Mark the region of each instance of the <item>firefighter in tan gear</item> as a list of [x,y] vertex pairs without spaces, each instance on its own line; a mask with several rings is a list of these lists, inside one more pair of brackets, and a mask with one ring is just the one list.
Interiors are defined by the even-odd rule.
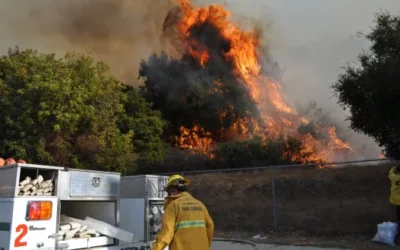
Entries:
[[162,228],[160,232],[157,236],[156,241],[153,245],[152,250],[162,250],[168,245],[170,250],[209,250],[210,248],[214,231],[214,224],[204,204],[189,194],[186,187],[190,184],[188,180],[179,175],[172,175],[168,180],[166,188],[168,194],[165,205],[165,211],[162,220]]
[[400,225],[400,167],[399,165],[391,168],[389,172],[389,178],[391,182],[391,184],[390,203],[396,207],[396,210],[397,224]]

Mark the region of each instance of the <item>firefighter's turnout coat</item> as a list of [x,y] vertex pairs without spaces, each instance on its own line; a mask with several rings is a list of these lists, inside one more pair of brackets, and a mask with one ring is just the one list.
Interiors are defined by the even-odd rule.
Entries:
[[396,171],[396,167],[392,167],[389,172],[389,178],[391,181],[391,186],[390,203],[394,205],[400,206],[400,173],[397,173]]
[[157,236],[156,241],[153,246],[152,250],[162,250],[169,245],[169,250],[209,250],[210,248],[214,231],[214,224],[204,204],[195,198],[187,192],[183,192],[176,195],[168,197],[166,201],[165,210],[162,221],[162,227],[161,231]]

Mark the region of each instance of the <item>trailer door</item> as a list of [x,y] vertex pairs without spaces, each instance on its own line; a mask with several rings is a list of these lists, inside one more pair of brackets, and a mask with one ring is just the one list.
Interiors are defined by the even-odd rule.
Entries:
[[57,232],[57,224],[58,198],[53,196],[46,197],[42,196],[37,197],[33,196],[27,197],[19,197],[14,199],[13,217],[12,220],[10,249],[20,250],[37,249],[56,249],[56,237],[54,237]]

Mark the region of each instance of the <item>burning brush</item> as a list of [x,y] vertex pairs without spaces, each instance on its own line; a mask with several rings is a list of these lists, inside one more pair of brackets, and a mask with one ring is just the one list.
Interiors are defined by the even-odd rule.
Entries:
[[[180,6],[170,11],[164,23],[164,32],[171,34],[172,29],[179,41],[174,43],[182,53],[181,66],[176,68],[174,72],[162,77],[158,80],[154,80],[154,76],[161,75],[159,70],[162,59],[152,61],[155,73],[149,81],[153,81],[149,86],[150,91],[156,91],[160,86],[164,89],[159,93],[175,101],[171,103],[176,107],[181,107],[182,100],[191,100],[186,106],[191,106],[196,98],[184,93],[202,92],[198,100],[207,100],[207,103],[196,110],[202,110],[209,105],[209,112],[201,111],[195,114],[189,111],[182,110],[180,119],[172,117],[176,121],[181,123],[176,141],[178,147],[203,151],[212,157],[212,147],[216,142],[227,141],[234,139],[249,139],[257,135],[265,139],[275,140],[282,136],[293,136],[302,143],[303,152],[298,155],[290,155],[293,161],[303,163],[320,162],[333,160],[338,150],[354,152],[349,145],[338,138],[334,127],[316,123],[315,128],[319,134],[325,134],[323,138],[316,137],[311,133],[299,133],[299,128],[310,123],[309,119],[300,115],[290,104],[285,101],[280,89],[280,83],[265,75],[260,60],[262,51],[259,31],[245,31],[236,26],[228,19],[230,14],[223,6],[213,5],[199,8],[193,7],[188,0],[180,0]],[[214,125],[218,123],[212,113],[217,108],[220,121],[220,127],[216,129]],[[211,83],[204,80],[199,82],[199,74],[206,74]],[[171,77],[178,77],[183,74],[182,79],[165,81]],[[171,66],[164,66],[163,71],[174,70]],[[156,103],[156,108],[162,108],[170,105],[162,104],[158,107]],[[177,109],[169,113],[178,114]],[[177,65],[179,61],[175,61],[170,63]],[[151,84],[160,84],[155,87]],[[193,83],[187,84],[191,79]],[[154,66],[155,61],[159,66]]]

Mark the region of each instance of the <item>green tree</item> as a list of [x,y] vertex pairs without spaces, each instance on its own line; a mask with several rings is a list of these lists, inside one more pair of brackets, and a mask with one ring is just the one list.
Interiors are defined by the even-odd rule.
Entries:
[[391,157],[396,159],[400,159],[400,61],[400,16],[395,16],[391,15],[387,12],[381,12],[376,15],[375,24],[371,31],[367,34],[360,34],[371,43],[370,51],[361,53],[358,57],[359,66],[347,64],[344,68],[345,72],[341,74],[332,87],[338,97],[338,102],[344,109],[348,108],[350,112],[350,116],[351,128],[359,132],[365,133],[375,139],[381,146],[385,147],[385,153],[387,157]]
[[138,89],[130,86],[124,86],[123,93],[125,94],[124,107],[125,112],[120,115],[118,122],[119,127],[122,133],[128,133],[133,130],[134,131],[133,138],[133,143],[135,151],[138,155],[138,162],[142,164],[152,164],[163,160],[167,152],[168,146],[162,139],[163,130],[166,124],[161,117],[161,113],[152,109],[151,105],[141,96]]
[[254,165],[274,165],[296,163],[302,163],[302,159],[307,159],[310,155],[310,153],[304,152],[302,143],[294,137],[289,136],[288,138],[281,137],[276,140],[263,140],[259,137],[255,137],[244,141],[239,141],[220,143],[216,151],[216,158],[226,164],[226,166],[230,168],[243,167],[250,167]]
[[93,58],[75,53],[67,53],[63,58],[56,58],[54,54],[42,54],[32,50],[21,50],[17,48],[9,50],[8,54],[0,57],[0,115],[2,119],[0,126],[0,154],[5,157],[24,158],[29,162],[82,168],[128,172],[135,168],[136,161],[139,157],[137,153],[136,146],[132,139],[136,137],[146,140],[137,130],[142,126],[140,120],[134,118],[145,118],[146,114],[129,110],[130,114],[136,116],[131,118],[131,124],[121,128],[119,123],[122,119],[126,119],[126,109],[135,97],[139,103],[144,101],[139,96],[133,97],[126,92],[126,87],[114,78],[108,75],[108,66],[102,62],[95,62]]

